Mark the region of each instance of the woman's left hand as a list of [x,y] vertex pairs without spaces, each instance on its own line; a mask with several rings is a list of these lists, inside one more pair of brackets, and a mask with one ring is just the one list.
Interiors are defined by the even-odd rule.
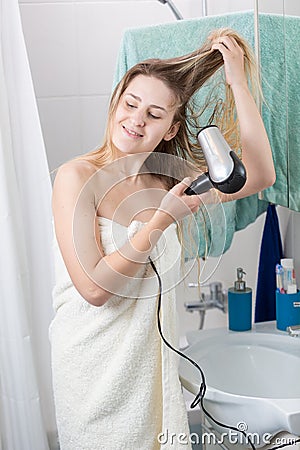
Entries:
[[224,66],[226,78],[226,82],[231,86],[238,84],[243,84],[247,83],[246,77],[244,69],[244,53],[241,47],[237,43],[233,37],[227,36],[220,36],[217,42],[212,45],[212,49],[219,50],[222,54],[224,62]]

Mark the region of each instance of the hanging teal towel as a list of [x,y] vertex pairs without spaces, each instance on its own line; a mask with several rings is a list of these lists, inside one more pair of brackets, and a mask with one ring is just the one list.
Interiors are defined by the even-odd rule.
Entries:
[[[193,240],[199,243],[198,253],[200,257],[209,256],[216,257],[222,255],[230,248],[233,238],[235,232],[243,229],[256,220],[256,218],[266,211],[269,203],[258,199],[257,195],[255,195],[235,201],[228,202],[208,207],[208,212],[204,220],[202,213],[197,213],[196,218],[197,227],[194,227],[192,234]],[[189,237],[191,228],[189,219],[185,219],[184,224],[184,236]],[[185,254],[187,260],[193,256],[187,247]],[[191,240],[187,239],[188,243]]]
[[300,17],[263,14],[259,14],[260,42],[260,52],[262,79],[262,85],[265,101],[263,108],[263,118],[270,141],[274,159],[276,174],[276,181],[274,185],[264,191],[263,198],[273,203],[287,207],[300,212],[300,185],[299,181],[300,165],[300,135],[299,131],[300,117],[300,85],[299,81],[300,65],[299,37],[300,23]]
[[118,83],[128,69],[138,62],[150,58],[168,58],[182,55],[191,52],[200,46],[204,40],[213,29],[225,27],[230,27],[241,33],[248,41],[252,45],[254,45],[254,15],[252,11],[240,13],[234,13],[226,15],[210,16],[195,19],[183,20],[175,22],[152,26],[128,29],[124,33],[119,52],[114,80],[114,85]]

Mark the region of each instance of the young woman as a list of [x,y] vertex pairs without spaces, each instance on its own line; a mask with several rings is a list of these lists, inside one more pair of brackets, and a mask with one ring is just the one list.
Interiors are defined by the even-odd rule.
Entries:
[[195,116],[190,109],[192,97],[210,77],[224,65],[226,84],[225,100],[214,108],[210,120],[219,126],[235,150],[242,149],[242,159],[247,171],[247,181],[241,191],[231,196],[221,195],[221,201],[235,199],[255,193],[273,184],[275,175],[269,143],[260,115],[248,86],[249,76],[254,64],[248,44],[232,30],[222,29],[211,34],[203,46],[191,54],[167,60],[150,60],[137,64],[126,73],[112,95],[104,144],[100,149],[64,164],[58,171],[53,188],[53,212],[57,244],[55,248],[57,282],[54,291],[54,306],[56,313],[50,329],[52,348],[53,381],[60,446],[61,450],[141,450],[190,448],[187,418],[177,371],[178,359],[161,341],[156,325],[157,293],[157,280],[149,262],[150,256],[161,275],[163,288],[161,316],[164,335],[176,348],[176,312],[174,287],[179,280],[180,244],[175,226],[185,217],[197,212],[202,201],[201,196],[187,196],[184,192],[194,178],[180,178],[180,166],[186,174],[192,162],[195,171],[205,169],[201,150],[190,142],[190,125]]

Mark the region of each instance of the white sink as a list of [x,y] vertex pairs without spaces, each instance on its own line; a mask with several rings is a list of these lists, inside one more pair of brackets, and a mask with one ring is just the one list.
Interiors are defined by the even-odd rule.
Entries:
[[[204,404],[209,413],[220,422],[236,427],[245,424],[247,433],[253,433],[258,436],[257,446],[264,445],[263,439],[266,434],[274,435],[281,431],[285,431],[300,436],[300,338],[294,338],[289,336],[284,332],[277,331],[274,323],[256,324],[255,329],[248,332],[231,332],[226,329],[204,330],[188,333],[187,340],[192,344],[183,352],[199,364],[205,375],[207,387]],[[187,361],[181,358],[180,363],[180,376],[183,386],[194,395],[199,392],[200,375],[197,369]],[[225,432],[226,428],[214,427],[219,431]]]

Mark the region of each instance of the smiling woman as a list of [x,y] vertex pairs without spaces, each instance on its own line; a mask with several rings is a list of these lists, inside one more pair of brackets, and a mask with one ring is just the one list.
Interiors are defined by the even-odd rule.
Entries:
[[118,105],[112,125],[112,141],[117,150],[122,153],[135,153],[150,152],[159,145],[162,140],[171,140],[176,134],[180,125],[179,121],[173,124],[173,120],[176,106],[175,99],[173,94],[163,81],[156,78],[142,75],[137,75],[124,92]]
[[[191,100],[194,93],[224,64],[226,83],[226,102],[215,107],[212,121],[219,125],[236,151],[241,147],[248,177],[245,186],[237,194],[221,197],[223,201],[249,195],[274,183],[274,170],[269,143],[262,121],[248,86],[253,60],[248,44],[233,30],[221,29],[211,34],[201,48],[188,55],[167,60],[148,60],[134,66],[126,73],[112,95],[104,144],[100,149],[64,164],[58,171],[53,188],[53,209],[56,238],[57,283],[54,293],[55,317],[51,326],[53,380],[57,419],[61,450],[139,449],[148,450],[161,448],[158,437],[164,429],[173,434],[188,433],[187,416],[178,377],[177,358],[162,345],[156,327],[157,281],[149,262],[150,255],[161,275],[163,284],[161,309],[163,331],[167,340],[176,348],[176,323],[175,286],[180,280],[181,241],[178,236],[175,224],[198,211],[203,197],[184,194],[193,179],[179,175],[194,174],[205,168],[201,149],[194,146],[190,133],[192,119]],[[185,442],[175,448],[189,448]]]

